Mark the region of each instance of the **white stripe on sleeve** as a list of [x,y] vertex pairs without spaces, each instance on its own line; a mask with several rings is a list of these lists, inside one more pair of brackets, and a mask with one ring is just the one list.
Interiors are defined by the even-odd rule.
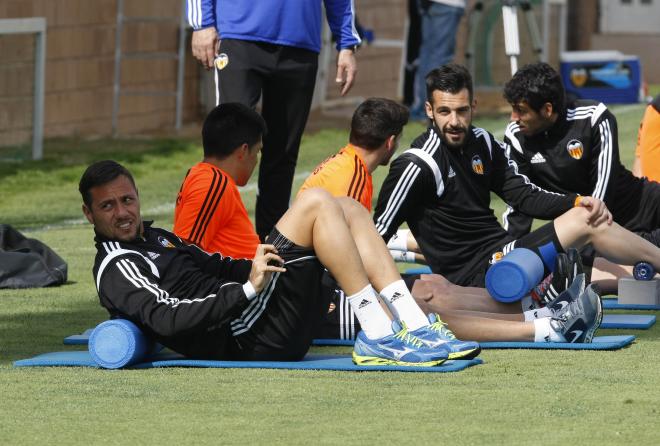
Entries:
[[610,128],[609,121],[605,120],[599,125],[601,144],[601,150],[598,159],[598,179],[593,194],[594,197],[604,201],[604,199],[607,188],[611,171],[612,155],[612,136]]
[[381,235],[386,233],[388,228],[397,212],[398,212],[402,203],[405,199],[411,187],[421,170],[418,166],[411,162],[410,162],[404,171],[403,175],[399,179],[394,189],[392,194],[389,198],[385,210],[382,215],[378,218],[376,226],[378,231]]

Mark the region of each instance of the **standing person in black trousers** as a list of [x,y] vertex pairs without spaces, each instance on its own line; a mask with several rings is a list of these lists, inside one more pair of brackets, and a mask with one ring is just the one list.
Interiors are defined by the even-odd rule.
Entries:
[[258,193],[255,216],[257,232],[262,240],[268,235],[274,225],[288,208],[300,141],[308,117],[315,84],[321,41],[322,17],[321,4],[324,3],[327,20],[335,38],[338,52],[336,81],[340,88],[341,95],[345,95],[353,85],[357,70],[354,52],[361,41],[355,27],[355,13],[352,0],[272,0],[269,7],[256,7],[254,2],[246,0],[187,0],[188,21],[193,28],[192,53],[206,69],[215,69],[216,89],[216,104],[238,101],[254,108],[262,98],[262,114],[269,131],[264,137],[261,163],[259,168]]

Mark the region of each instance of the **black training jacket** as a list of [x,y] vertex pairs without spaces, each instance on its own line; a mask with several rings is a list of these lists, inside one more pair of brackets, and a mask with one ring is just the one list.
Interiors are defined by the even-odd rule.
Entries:
[[516,164],[508,159],[502,146],[490,133],[480,128],[470,127],[463,149],[451,149],[444,145],[432,126],[413,142],[411,148],[394,160],[379,195],[374,217],[378,231],[387,241],[403,222],[407,222],[433,272],[443,274],[452,282],[463,285],[468,284],[476,266],[483,260],[483,251],[494,249],[507,235],[490,207],[490,192],[494,192],[508,203],[512,203],[531,214],[544,218],[554,218],[572,207],[576,196],[549,193],[530,183],[527,178],[518,173]]
[[227,339],[231,336],[228,325],[250,303],[242,286],[248,279],[251,268],[251,260],[236,260],[216,254],[208,254],[194,245],[186,245],[174,234],[165,230],[151,227],[151,222],[144,222],[144,238],[139,238],[131,242],[121,242],[109,240],[97,234],[95,239],[97,251],[93,272],[101,305],[109,311],[111,318],[126,318],[137,324],[145,333],[167,347],[191,357],[222,357]]
[[[510,158],[516,161],[520,171],[536,184],[548,190],[563,193],[575,193],[585,196],[593,196],[604,201],[612,213],[615,221],[625,225],[637,211],[644,181],[635,177],[620,162],[616,119],[604,104],[590,100],[577,100],[569,105],[550,129],[530,137],[522,135],[515,121],[507,125],[504,142]],[[532,223],[531,214],[513,205],[503,214],[503,225],[515,238],[528,233]]]

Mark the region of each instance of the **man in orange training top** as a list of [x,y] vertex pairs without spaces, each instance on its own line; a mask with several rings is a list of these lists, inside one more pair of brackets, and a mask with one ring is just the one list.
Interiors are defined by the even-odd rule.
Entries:
[[323,161],[305,181],[299,192],[314,187],[323,188],[336,197],[347,196],[359,202],[370,211],[372,206],[373,187],[372,182],[372,173],[378,166],[387,165],[395,152],[404,126],[408,123],[409,112],[405,107],[391,100],[382,98],[370,98],[360,104],[353,114],[348,144],[337,153]]
[[660,95],[657,95],[653,101],[647,107],[642,121],[639,128],[635,162],[633,169],[633,173],[639,177],[646,177],[650,180],[656,181],[660,181]]
[[[204,158],[188,171],[178,194],[176,202],[173,232],[186,242],[195,244],[208,252],[219,252],[223,255],[235,258],[253,258],[258,244],[259,240],[236,186],[245,186],[257,162],[262,143],[261,135],[266,131],[265,122],[246,118],[244,109],[236,104],[225,104],[222,119],[206,119],[202,132]],[[220,131],[226,128],[231,128],[233,132]]]
[[[323,161],[304,182],[299,192],[314,187],[324,188],[334,196],[348,196],[361,203],[367,210],[371,211],[373,190],[372,174],[378,166],[387,166],[396,151],[404,126],[408,123],[409,113],[407,108],[389,99],[381,98],[369,98],[357,107],[352,117],[349,143],[336,154]],[[412,234],[406,229],[400,229],[388,245],[396,261],[403,261],[425,263],[424,259]]]
[[[173,232],[188,243],[193,243],[208,252],[217,252],[235,258],[252,258],[259,240],[236,186],[245,186],[257,161],[265,126],[245,115],[245,111],[237,104],[223,104],[222,111],[214,110],[205,121],[202,132],[204,159],[188,171],[177,197]],[[386,165],[396,150],[402,130],[408,119],[408,110],[396,102],[386,99],[369,99],[359,106],[353,117],[350,142],[340,153],[326,160],[305,183],[304,188],[321,187],[337,197],[351,196],[367,208],[371,209],[372,187],[371,174],[378,165]],[[331,319],[328,327],[319,329],[318,337],[336,337],[339,331],[346,331],[342,337],[355,338],[359,326],[343,294],[336,304],[338,320]],[[334,295],[334,281],[326,281],[326,291]],[[346,324],[340,324],[340,320],[346,320]]]

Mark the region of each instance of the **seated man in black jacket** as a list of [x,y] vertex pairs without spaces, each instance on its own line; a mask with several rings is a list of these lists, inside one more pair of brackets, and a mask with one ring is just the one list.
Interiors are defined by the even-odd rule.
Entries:
[[[353,358],[357,364],[436,365],[449,358],[478,354],[479,344],[448,339],[443,326],[430,320],[417,305],[401,279],[384,243],[376,231],[366,210],[349,198],[336,199],[320,189],[313,189],[300,195],[269,236],[269,244],[259,245],[253,260],[237,260],[205,252],[193,245],[187,245],[171,232],[153,227],[141,218],[137,189],[129,171],[114,161],[102,161],[89,166],[80,180],[79,189],[83,199],[83,212],[95,229],[97,253],[94,268],[95,283],[101,303],[113,318],[126,318],[137,324],[146,334],[162,344],[187,356],[244,360],[298,360],[304,356],[310,345],[314,326],[328,306],[320,300],[321,263],[330,270],[346,293],[363,329],[356,341]],[[380,304],[379,296],[397,319],[392,322]]]
[[[523,247],[533,250],[544,260],[547,274],[552,267],[555,256],[571,247],[579,248],[590,242],[603,256],[615,262],[630,265],[642,260],[652,263],[656,268],[660,266],[660,249],[613,222],[611,214],[598,198],[569,193],[564,194],[548,191],[530,182],[527,177],[519,173],[516,163],[508,157],[504,147],[486,130],[471,125],[475,105],[471,76],[463,66],[448,64],[431,71],[427,76],[427,95],[426,112],[433,124],[412,143],[413,147],[394,160],[380,192],[374,218],[378,231],[388,241],[403,222],[407,222],[431,269],[458,285],[484,286],[486,271],[491,263],[514,248]],[[492,191],[506,202],[535,217],[555,220],[520,238],[510,236],[498,222],[490,206]]]
[[[638,234],[655,245],[660,247],[660,185],[654,181],[636,177],[621,164],[620,157],[617,124],[616,118],[603,103],[591,100],[567,101],[563,84],[559,73],[546,63],[539,62],[522,67],[504,87],[504,96],[512,107],[511,122],[506,128],[504,141],[509,155],[517,164],[520,172],[536,184],[552,192],[590,195],[604,201],[611,212],[614,221],[625,228]],[[617,284],[615,279],[630,274],[629,269],[609,262],[601,257],[594,258],[593,248],[582,250],[586,264],[594,266],[593,279],[610,292],[616,292]],[[517,206],[510,206],[503,215],[504,228],[514,237],[520,237],[529,232],[533,218]]]

